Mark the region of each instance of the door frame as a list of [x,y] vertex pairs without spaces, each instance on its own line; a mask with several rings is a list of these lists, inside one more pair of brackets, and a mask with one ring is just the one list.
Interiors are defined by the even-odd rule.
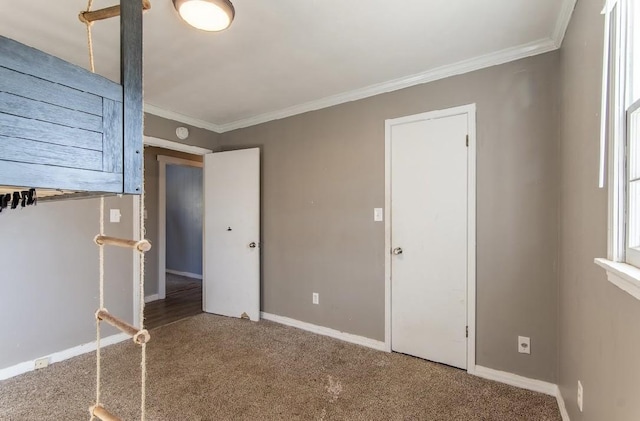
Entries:
[[386,119],[385,124],[385,266],[385,347],[386,352],[392,352],[391,333],[392,302],[391,297],[392,290],[391,267],[392,263],[391,255],[391,128],[396,125],[460,115],[467,115],[469,140],[467,161],[468,165],[467,192],[467,321],[468,328],[467,349],[467,372],[471,373],[475,372],[476,358],[476,152],[476,103],[442,110],[433,111],[392,119]]
[[[158,252],[158,300],[166,299],[166,165],[175,165],[199,168],[203,168],[203,163],[164,155],[158,155],[157,158],[159,171],[158,186],[158,242],[157,246]],[[204,201],[204,188],[201,195]]]
[[[148,136],[143,136],[144,146],[153,146],[171,150],[189,153],[195,155],[205,155],[214,151],[196,146],[189,145],[174,141]],[[140,253],[133,253],[133,323],[136,326],[140,326],[140,289],[138,284],[140,277]],[[133,196],[133,234],[131,238],[137,241],[142,238],[141,233],[141,196]],[[205,194],[203,189],[203,200]]]

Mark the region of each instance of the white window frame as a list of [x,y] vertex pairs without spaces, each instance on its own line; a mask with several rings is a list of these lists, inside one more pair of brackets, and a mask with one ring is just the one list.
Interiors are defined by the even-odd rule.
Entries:
[[[626,156],[628,133],[627,121],[628,111],[628,90],[626,81],[627,69],[627,50],[628,0],[608,0],[603,13],[605,17],[605,36],[603,60],[603,73],[600,174],[600,187],[604,187],[605,163],[607,163],[608,187],[608,258],[599,258],[594,261],[606,270],[608,280],[633,296],[640,300],[640,268],[629,263],[627,256],[638,252],[627,248],[627,191],[628,177]],[[635,256],[632,260],[636,263]]]
[[[632,179],[631,168],[631,138],[640,136],[640,99],[638,99],[627,107],[626,114],[627,129],[625,143],[626,152],[625,185],[627,192],[631,190],[631,183],[640,183],[638,179]],[[633,236],[637,238],[638,229],[637,224],[639,223],[640,215],[636,214],[634,222],[636,225],[633,234],[631,232],[632,225],[630,220],[631,214],[631,207],[630,203],[625,203],[625,209],[628,214],[626,218],[625,235],[626,241],[625,262],[640,269],[640,248],[637,243],[631,244],[629,239]],[[632,124],[632,115],[637,114],[635,128]],[[636,207],[640,206],[640,203],[635,203]],[[626,194],[630,197],[630,192]]]

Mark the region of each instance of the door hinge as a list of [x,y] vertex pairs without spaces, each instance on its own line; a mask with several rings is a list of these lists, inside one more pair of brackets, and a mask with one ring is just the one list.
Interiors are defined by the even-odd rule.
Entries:
[[467,325],[466,327],[466,338],[470,337],[469,336],[469,329]]
[[466,138],[466,147],[470,146],[469,145],[469,136],[467,133]]

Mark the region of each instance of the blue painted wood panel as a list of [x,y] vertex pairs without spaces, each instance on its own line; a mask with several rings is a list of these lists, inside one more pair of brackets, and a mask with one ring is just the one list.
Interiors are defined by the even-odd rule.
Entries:
[[126,1],[122,5],[121,28],[122,42],[121,57],[123,86],[80,67],[0,35],[0,185],[69,190],[102,193],[140,193],[142,170],[141,154],[142,148],[142,17],[141,2]]

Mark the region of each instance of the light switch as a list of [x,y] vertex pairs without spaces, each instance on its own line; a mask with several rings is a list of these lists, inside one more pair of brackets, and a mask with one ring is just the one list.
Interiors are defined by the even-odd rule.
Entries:
[[121,213],[119,209],[110,209],[110,222],[113,223],[119,223],[121,219]]
[[379,222],[383,221],[383,208],[374,208],[374,221]]

